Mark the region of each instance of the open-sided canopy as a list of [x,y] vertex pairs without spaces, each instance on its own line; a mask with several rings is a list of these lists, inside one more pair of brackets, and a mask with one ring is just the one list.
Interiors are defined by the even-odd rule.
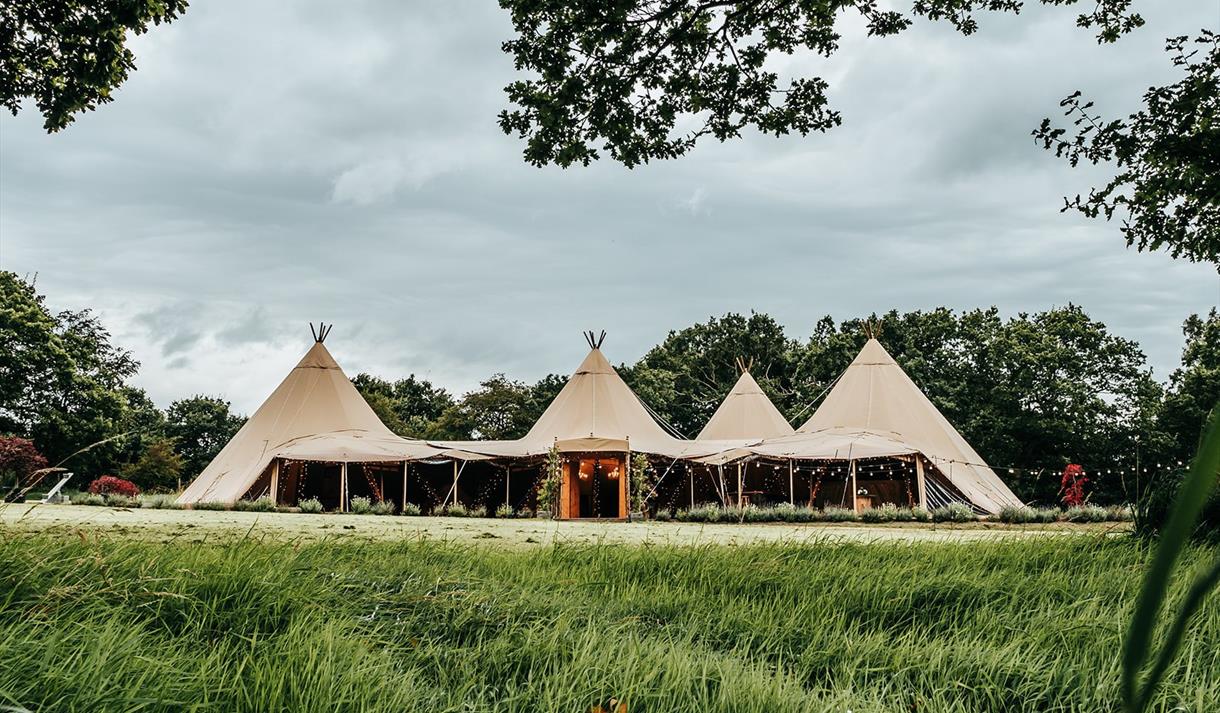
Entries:
[[733,388],[721,403],[709,421],[695,439],[700,441],[775,438],[793,434],[794,429],[774,405],[748,371],[744,369]]
[[812,434],[830,429],[864,429],[872,432],[887,433],[916,449],[935,464],[938,470],[976,506],[993,513],[1008,505],[1020,506],[1021,502],[956,430],[876,339],[870,339],[808,421],[798,429],[798,434]]
[[182,504],[210,501],[232,502],[241,498],[276,457],[290,457],[305,460],[345,461],[402,460],[436,457],[442,453],[424,443],[398,437],[383,424],[349,380],[321,341],[316,342],[284,380],[178,499]]

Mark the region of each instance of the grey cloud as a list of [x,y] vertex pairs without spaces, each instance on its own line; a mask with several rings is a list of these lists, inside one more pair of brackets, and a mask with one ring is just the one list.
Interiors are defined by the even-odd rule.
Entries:
[[727,311],[766,310],[802,337],[824,313],[843,319],[877,310],[998,305],[1007,315],[1075,302],[1125,336],[1140,340],[1162,378],[1178,361],[1181,319],[1218,302],[1215,270],[1124,249],[1117,227],[1057,212],[1063,195],[1085,190],[1100,173],[1069,169],[1033,145],[1028,133],[1072,89],[1085,89],[1112,115],[1132,110],[1148,85],[1174,75],[1160,48],[1163,37],[1214,22],[1214,2],[1203,0],[1147,7],[1148,27],[1112,46],[1099,47],[1063,8],[1036,8],[1018,18],[993,16],[972,39],[924,23],[903,36],[878,41],[847,22],[842,51],[831,58],[782,58],[782,69],[826,76],[846,123],[829,134],[702,144],[687,158],[628,170],[606,162],[586,169],[537,169],[520,162],[520,145],[494,124],[513,68],[498,46],[512,28],[494,3],[315,2],[197,3],[182,20],[135,39],[138,69],[111,103],[54,137],[44,136],[32,114],[0,119],[0,257],[7,269],[37,272],[53,306],[96,306],[143,363],[142,383],[161,404],[192,392],[218,393],[252,410],[309,345],[308,320],[337,323],[329,345],[350,373],[366,369],[392,378],[417,372],[460,394],[496,370],[523,380],[571,370],[583,355],[581,329],[607,329],[610,359],[630,362],[672,329]]
[[162,306],[136,315],[134,320],[144,327],[153,337],[153,341],[160,344],[162,356],[169,357],[186,353],[199,343],[203,335],[202,331],[196,328],[194,317],[199,307],[186,302]]

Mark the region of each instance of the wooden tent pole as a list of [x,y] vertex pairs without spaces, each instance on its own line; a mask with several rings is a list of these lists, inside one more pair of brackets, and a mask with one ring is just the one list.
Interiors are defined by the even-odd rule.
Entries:
[[743,497],[743,465],[740,461],[737,466],[737,504],[739,509],[743,509],[742,495]]
[[791,505],[795,506],[794,487],[794,463],[792,459],[789,459],[789,481],[790,503]]
[[510,476],[511,474],[511,464],[507,464],[505,472],[505,495],[506,499],[505,504],[511,508]]
[[925,482],[925,474],[922,459],[919,454],[914,455],[917,485],[918,501],[920,507],[927,509],[927,504]]
[[280,468],[280,459],[276,458],[272,463],[271,486],[270,484],[271,496],[275,505],[279,506],[279,490]]
[[402,503],[400,512],[405,512],[407,504],[407,491],[408,477],[409,461],[403,461],[402,468]]
[[851,489],[853,508],[853,512],[859,512],[857,497],[857,469],[856,462],[854,459],[850,461],[850,467]]
[[344,461],[341,465],[340,502],[340,512],[347,512],[348,508],[348,464]]
[[689,479],[690,503],[690,508],[693,509],[694,507],[694,471],[693,466],[687,468]]
[[631,485],[630,481],[631,473],[631,453],[629,449],[626,454],[626,459],[624,467],[623,480],[620,499],[625,500],[625,504],[621,504],[619,509],[620,515],[625,512],[627,520],[630,520],[631,514]]

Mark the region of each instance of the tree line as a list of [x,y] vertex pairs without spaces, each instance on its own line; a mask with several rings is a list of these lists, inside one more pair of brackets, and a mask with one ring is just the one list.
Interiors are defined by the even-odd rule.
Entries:
[[[246,420],[232,413],[228,402],[221,398],[198,395],[174,401],[165,411],[158,408],[143,390],[128,383],[141,366],[129,351],[112,343],[111,335],[91,310],[52,312],[31,281],[7,271],[0,271],[0,357],[0,436],[14,436],[32,441],[44,462],[53,466],[61,463],[77,474],[77,487],[102,474],[122,474],[147,490],[173,490],[199,473]],[[0,459],[0,493],[18,475],[13,464],[29,462],[15,450],[12,460]]]
[[[1093,499],[1104,502],[1129,500],[1147,479],[1189,460],[1211,404],[1220,399],[1220,315],[1215,311],[1185,320],[1183,360],[1164,384],[1156,380],[1138,343],[1114,334],[1077,305],[1004,318],[995,307],[959,312],[945,308],[837,320],[823,316],[807,336],[795,337],[766,313],[729,314],[673,331],[635,363],[618,365],[621,376],[670,428],[691,438],[702,428],[737,379],[736,358],[750,360],[753,376],[794,426],[805,421],[866,341],[867,324],[920,388],[1023,499],[1045,503],[1056,501],[1060,472],[1068,463],[1080,463],[1090,474]],[[52,466],[64,459],[85,480],[108,472],[128,476],[145,489],[173,489],[197,475],[244,422],[221,396],[196,395],[178,400],[162,411],[130,380],[140,366],[129,352],[114,344],[98,318],[87,310],[52,312],[30,280],[0,272],[0,334],[7,348],[0,352],[0,433],[30,439]],[[389,429],[403,436],[441,440],[510,439],[524,435],[567,381],[566,375],[550,374],[530,384],[496,373],[460,396],[415,375],[393,380],[361,372],[351,380]]]
[[[1186,319],[1184,360],[1164,384],[1156,380],[1138,343],[1114,334],[1076,305],[1069,306],[1004,318],[995,307],[958,312],[945,308],[855,318],[838,322],[827,316],[817,322],[808,338],[794,338],[769,314],[729,314],[671,332],[636,363],[619,365],[619,372],[646,404],[679,433],[692,438],[702,428],[737,379],[736,357],[752,360],[752,374],[783,414],[797,427],[804,422],[866,341],[866,323],[872,323],[880,341],[960,432],[1024,499],[1045,503],[1056,502],[1060,472],[1068,463],[1080,463],[1089,472],[1094,499],[1106,502],[1129,500],[1148,479],[1189,460],[1211,404],[1220,396],[1220,316],[1215,312]],[[446,440],[522,437],[566,382],[566,376],[551,374],[531,384],[495,374],[460,398],[413,375],[395,382],[361,373],[352,380],[387,426],[401,435]]]

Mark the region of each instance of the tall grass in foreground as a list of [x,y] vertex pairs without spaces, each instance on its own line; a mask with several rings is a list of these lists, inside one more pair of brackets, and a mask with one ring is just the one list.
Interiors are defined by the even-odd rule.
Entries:
[[[1114,711],[1120,696],[1118,644],[1150,551],[1139,540],[1084,537],[939,545],[855,544],[730,547],[541,547],[525,551],[413,542],[326,542],[311,544],[236,539],[175,546],[110,537],[0,534],[0,703],[36,710],[584,711],[614,695],[635,711]],[[1204,607],[1152,709],[1215,710],[1220,703],[1220,608]],[[1215,550],[1199,547],[1183,553],[1187,566],[1210,560]]]
[[[1180,487],[1168,519],[1161,531],[1155,552],[1144,578],[1123,649],[1122,688],[1124,706],[1132,713],[1141,713],[1151,707],[1156,691],[1170,670],[1175,658],[1187,639],[1187,629],[1196,613],[1205,606],[1208,597],[1220,584],[1220,556],[1216,556],[1194,580],[1181,600],[1156,653],[1152,656],[1152,645],[1158,617],[1164,601],[1172,596],[1172,572],[1188,549],[1188,543],[1202,511],[1220,476],[1220,403],[1211,412],[1198,452],[1192,461],[1188,475]],[[1142,670],[1149,661],[1151,666],[1141,681]]]

